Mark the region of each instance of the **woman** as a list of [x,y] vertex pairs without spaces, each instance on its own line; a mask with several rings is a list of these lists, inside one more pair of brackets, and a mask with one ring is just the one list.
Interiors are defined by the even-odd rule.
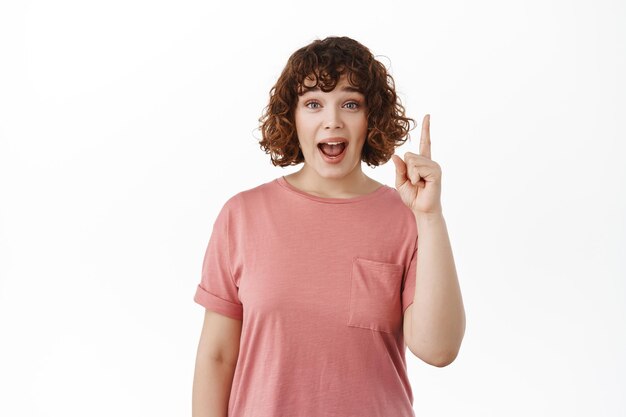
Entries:
[[[419,154],[406,152],[404,160],[392,153],[407,139],[411,122],[396,95],[392,78],[366,47],[348,37],[328,37],[301,48],[291,56],[270,95],[270,101],[261,118],[262,148],[271,155],[272,163],[281,167],[303,163],[301,170],[241,192],[227,200],[214,223],[194,300],[205,307],[205,319],[197,354],[193,391],[193,416],[207,416],[413,416],[413,396],[406,369],[405,349],[434,366],[445,366],[455,359],[465,330],[465,315],[440,201],[441,169],[430,157],[429,116],[425,117]],[[369,178],[361,169],[361,161],[375,167],[393,158],[396,169],[396,189]],[[418,256],[418,230],[421,249]]]

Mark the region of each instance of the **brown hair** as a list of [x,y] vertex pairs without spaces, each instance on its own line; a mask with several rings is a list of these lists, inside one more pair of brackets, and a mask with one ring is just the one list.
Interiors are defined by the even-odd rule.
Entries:
[[316,83],[311,88],[318,86],[323,91],[328,92],[334,88],[342,74],[347,73],[348,81],[364,93],[367,109],[368,131],[360,159],[370,166],[377,166],[388,161],[396,148],[404,143],[409,137],[409,131],[413,129],[415,124],[414,120],[405,116],[405,109],[396,94],[393,77],[388,73],[384,65],[376,60],[368,48],[348,37],[328,37],[322,40],[316,40],[293,53],[289,59],[279,78],[270,91],[270,100],[259,119],[262,139],[259,143],[261,148],[271,155],[272,164],[281,166],[296,165],[304,161],[304,157],[299,147],[294,118],[295,107],[299,97],[303,92],[304,79],[312,75]]

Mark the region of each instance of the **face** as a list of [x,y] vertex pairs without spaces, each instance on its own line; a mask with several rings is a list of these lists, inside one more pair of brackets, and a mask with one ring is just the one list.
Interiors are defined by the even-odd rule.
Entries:
[[[300,96],[295,111],[295,121],[297,134],[306,165],[316,171],[318,175],[327,178],[341,178],[361,169],[361,153],[367,133],[367,116],[365,96],[350,85],[345,74],[343,74],[334,89],[329,92],[323,92],[318,88],[306,92]],[[324,156],[318,144],[329,139],[333,142],[345,142],[345,148],[339,156],[334,158]],[[335,151],[329,148],[331,152],[336,152],[341,148],[340,144]]]

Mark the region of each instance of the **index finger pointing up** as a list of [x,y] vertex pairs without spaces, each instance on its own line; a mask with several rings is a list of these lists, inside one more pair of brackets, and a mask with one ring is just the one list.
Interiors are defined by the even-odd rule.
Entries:
[[421,134],[420,143],[420,149],[419,154],[424,157],[431,159],[431,153],[430,130],[430,115],[428,114],[424,116]]

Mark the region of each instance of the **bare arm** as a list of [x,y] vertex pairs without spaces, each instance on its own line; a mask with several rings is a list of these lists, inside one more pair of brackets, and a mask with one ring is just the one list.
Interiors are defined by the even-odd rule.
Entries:
[[242,322],[219,314],[206,309],[204,322],[197,353],[193,383],[192,404],[192,417],[228,417],[228,406],[233,378],[237,362]]
[[459,352],[461,343],[464,336],[466,321],[463,302],[446,225],[442,214],[435,215],[416,217],[418,225],[420,246],[417,253],[416,284],[414,302],[405,312],[406,320],[404,326],[406,340],[410,351],[426,362],[441,367],[452,363]]
[[403,328],[405,341],[411,352],[426,362],[435,366],[443,367],[453,362],[457,355],[465,332],[466,320],[463,301],[441,202],[442,176],[441,166],[431,159],[430,114],[424,116],[418,154],[406,151],[404,162],[398,155],[391,155],[396,168],[396,187],[403,201],[412,211],[416,220],[418,235],[418,246],[416,264],[416,279],[414,301],[405,311]]

